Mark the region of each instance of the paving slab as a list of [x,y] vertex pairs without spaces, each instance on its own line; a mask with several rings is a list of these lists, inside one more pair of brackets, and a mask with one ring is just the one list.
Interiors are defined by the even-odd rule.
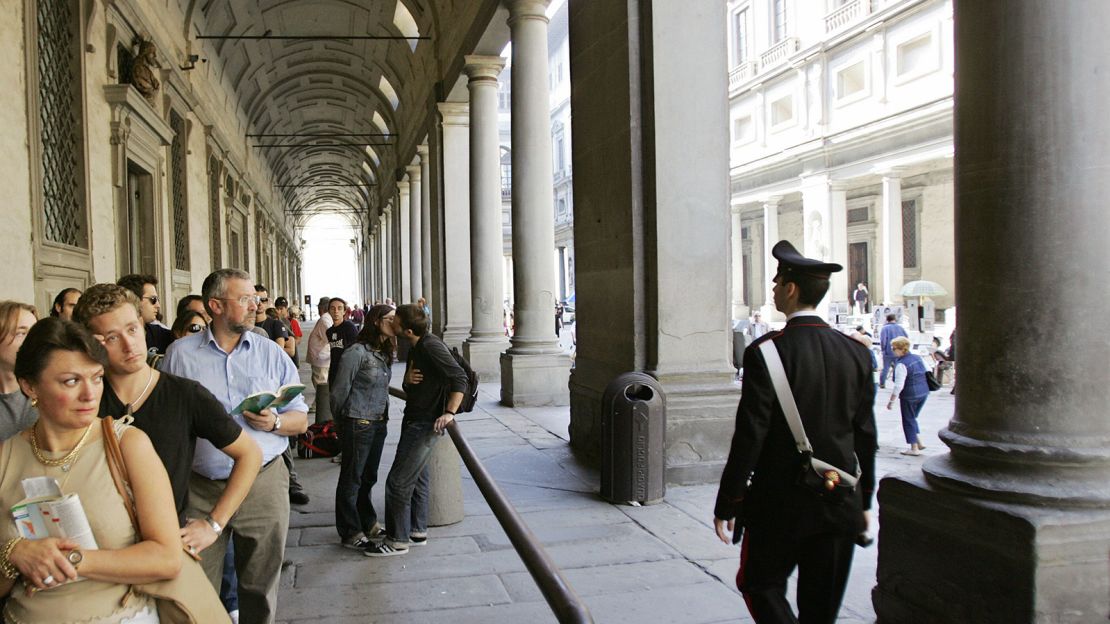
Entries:
[[[614,593],[623,593],[714,582],[704,571],[686,560],[668,560],[627,564],[568,569],[563,574],[581,598]],[[501,575],[503,584],[514,602],[543,601],[543,596],[532,577],[525,572]]]
[[309,588],[296,588],[279,594],[278,608],[282,618],[292,620],[302,619],[329,620],[338,616],[375,616],[433,608],[444,609],[511,602],[498,576],[492,575],[475,575],[461,578],[421,580],[417,592],[412,583],[389,583],[339,586],[329,591],[326,599],[321,593]]

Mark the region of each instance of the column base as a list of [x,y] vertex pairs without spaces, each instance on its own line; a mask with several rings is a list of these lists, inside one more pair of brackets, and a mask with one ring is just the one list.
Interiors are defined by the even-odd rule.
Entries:
[[461,458],[450,437],[446,435],[439,438],[429,460],[430,484],[429,489],[428,526],[443,526],[458,523],[465,518],[461,480]]
[[[735,413],[740,394],[739,387],[731,382],[732,372],[726,371],[673,375],[659,375],[666,394],[667,423],[665,437],[666,482],[677,486],[718,482],[727,458],[735,425]],[[584,460],[595,465],[599,464],[601,453],[602,397],[605,387],[615,375],[607,374],[603,368],[584,361],[580,356],[571,375],[570,386],[571,415],[569,428],[571,445]]]
[[570,356],[565,353],[543,354],[517,354],[503,353],[500,357],[501,379],[501,404],[508,406],[561,406],[569,404],[569,392],[567,384],[571,365]]
[[468,326],[456,326],[448,325],[443,331],[442,339],[449,348],[454,347],[462,350],[464,343],[470,335],[472,329]]
[[921,472],[883,478],[879,491],[880,526],[877,583],[871,594],[879,622],[980,623],[1105,621],[1110,582],[1106,553],[1110,551],[1110,509],[1048,507],[974,498],[929,483]]
[[500,360],[501,354],[509,348],[510,344],[506,336],[503,340],[490,342],[467,340],[463,343],[461,351],[474,371],[478,373],[480,381],[489,382],[500,382],[501,376],[501,369]]

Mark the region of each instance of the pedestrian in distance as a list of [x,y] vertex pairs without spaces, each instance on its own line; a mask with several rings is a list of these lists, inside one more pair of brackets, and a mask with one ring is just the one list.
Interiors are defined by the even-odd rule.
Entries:
[[903,429],[906,441],[910,446],[908,450],[901,451],[902,455],[918,456],[925,447],[920,440],[920,430],[916,420],[929,395],[929,390],[926,378],[926,367],[922,358],[910,352],[910,341],[904,337],[899,337],[892,340],[891,344],[895,359],[892,393],[886,407],[890,411],[897,400],[899,402]]
[[882,327],[880,331],[880,343],[883,356],[883,365],[880,373],[879,384],[880,389],[885,389],[887,376],[888,372],[894,368],[896,357],[891,346],[891,341],[898,337],[908,337],[906,330],[897,322],[896,317],[893,313],[886,314],[886,322]]
[[[855,543],[864,543],[874,483],[874,459],[877,444],[873,410],[875,393],[871,378],[871,359],[865,346],[829,326],[814,310],[828,291],[830,274],[842,270],[840,265],[802,257],[790,243],[781,240],[771,251],[779,262],[773,288],[775,307],[788,317],[784,329],[764,335],[745,350],[743,391],[736,415],[736,427],[714,508],[714,529],[724,543],[742,541],[737,585],[754,620],[759,623],[798,622],[832,624],[836,619],[847,582]],[[800,425],[813,450],[802,453],[775,388],[771,370],[796,404]],[[826,482],[816,489],[799,478],[803,469],[813,471],[817,458],[841,471],[822,474]],[[797,618],[786,598],[787,580],[798,567]],[[840,472],[858,475],[854,487],[838,487]],[[778,355],[773,361],[764,359],[764,343]],[[770,361],[782,363],[772,369]]]

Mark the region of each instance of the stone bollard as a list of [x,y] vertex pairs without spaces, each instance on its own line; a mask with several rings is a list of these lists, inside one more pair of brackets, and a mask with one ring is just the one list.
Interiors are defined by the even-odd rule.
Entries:
[[429,526],[443,526],[461,522],[464,518],[464,512],[461,479],[461,459],[449,435],[445,433],[437,442],[429,460],[430,484],[428,522]]
[[315,411],[315,423],[322,423],[332,419],[330,407],[330,397],[329,386],[327,383],[316,385]]

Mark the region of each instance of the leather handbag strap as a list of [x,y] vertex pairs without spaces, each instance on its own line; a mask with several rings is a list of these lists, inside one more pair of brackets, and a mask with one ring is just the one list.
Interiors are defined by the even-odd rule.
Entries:
[[141,534],[138,517],[136,513],[133,496],[129,488],[129,478],[115,429],[115,420],[109,416],[101,418],[103,443],[107,462],[113,481],[123,501],[137,535]]
[[795,440],[799,452],[812,455],[813,450],[806,435],[795,400],[792,393],[777,347],[773,344],[773,340],[765,340],[759,347],[762,353],[778,399],[783,411],[787,423]]

